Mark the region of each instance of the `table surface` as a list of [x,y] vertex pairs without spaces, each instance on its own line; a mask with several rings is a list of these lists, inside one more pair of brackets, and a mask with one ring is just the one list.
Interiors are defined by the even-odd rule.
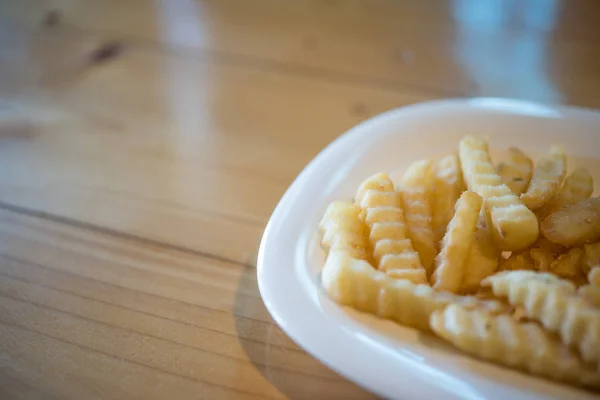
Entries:
[[385,110],[429,99],[486,95],[592,107],[600,107],[600,2],[593,0],[534,1],[442,0],[307,1],[245,0],[4,0],[0,2],[0,380],[1,399],[103,399],[372,398],[370,394],[337,375],[294,344],[272,321],[258,293],[255,267],[258,243],[269,215],[291,181],[321,149],[348,128]]

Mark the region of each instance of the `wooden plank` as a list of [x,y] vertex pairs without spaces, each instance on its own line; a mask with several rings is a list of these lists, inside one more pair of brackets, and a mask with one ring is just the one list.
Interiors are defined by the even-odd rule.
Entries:
[[[600,36],[594,17],[600,10],[600,4],[592,0],[555,1],[542,5],[537,1],[506,2],[470,0],[398,1],[320,1],[286,2],[270,0],[246,1],[242,0],[208,1],[180,0],[172,1],[120,0],[58,0],[50,7],[42,0],[13,1],[5,2],[2,14],[29,27],[38,27],[49,9],[60,11],[60,21],[52,30],[64,29],[105,34],[128,41],[134,41],[231,63],[274,68],[286,73],[349,81],[396,90],[415,87],[448,95],[472,94],[515,97],[546,102],[561,102],[596,107],[600,104],[591,94],[579,95],[592,85],[596,93],[599,88],[595,75],[600,57]],[[580,68],[590,65],[590,58],[597,67],[582,74]],[[566,70],[553,68],[557,62],[565,66]]]
[[[391,108],[426,99],[431,96],[417,93],[393,93],[385,90],[281,75],[272,71],[258,71],[241,67],[217,65],[193,58],[132,47],[115,60],[78,69],[70,65],[78,74],[61,74],[61,65],[51,65],[41,71],[49,85],[5,100],[6,115],[0,127],[0,168],[11,173],[0,175],[0,201],[18,206],[104,227],[253,265],[263,227],[281,195],[307,162],[335,137],[365,118]],[[82,60],[97,42],[88,38],[39,35],[26,36],[28,47],[19,42],[22,32],[14,30],[13,49],[3,48],[6,54],[17,54],[14,76],[33,67],[24,61],[33,57],[30,49],[52,49],[51,63],[61,60]],[[0,81],[12,81],[13,74],[6,74]]]
[[[259,298],[254,269],[163,248],[0,210],[0,370],[11,376],[31,391],[61,398],[165,398],[168,394],[177,398],[188,398],[194,391],[205,394],[201,398],[257,397],[280,398],[292,395],[301,398],[363,398],[371,396],[342,379],[294,345],[270,319]],[[15,385],[3,385],[14,391]]]

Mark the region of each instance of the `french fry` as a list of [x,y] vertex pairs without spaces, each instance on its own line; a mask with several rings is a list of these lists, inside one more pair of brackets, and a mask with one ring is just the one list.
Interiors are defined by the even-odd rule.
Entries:
[[566,253],[561,255],[550,264],[550,272],[563,279],[568,279],[576,284],[580,284],[584,283],[586,279],[585,272],[583,268],[584,252],[581,248],[573,248]]
[[452,304],[444,309],[433,311],[430,320],[431,328],[436,334],[459,349],[472,356],[529,372],[546,378],[568,382],[578,385],[596,388],[600,388],[600,375],[598,371],[586,365],[566,347],[535,323],[519,323],[509,315],[493,315],[481,310],[468,310],[457,304]]
[[497,173],[501,178],[503,183],[507,185],[515,195],[519,195],[526,191],[532,176],[533,168],[533,162],[526,154],[516,147],[512,147],[508,149],[508,160],[499,164],[497,167]]
[[338,303],[397,322],[403,325],[416,328],[423,331],[429,331],[429,318],[432,312],[445,307],[451,303],[458,303],[470,308],[480,308],[492,313],[505,312],[506,306],[495,300],[480,300],[473,297],[456,295],[446,292],[437,292],[425,284],[415,284],[405,279],[393,279],[383,272],[375,270],[366,261],[354,259],[344,252],[333,252],[328,255],[321,276],[321,285],[330,298]]
[[448,225],[446,233],[442,241],[442,248],[435,260],[435,269],[431,278],[432,286],[437,290],[444,290],[452,292],[458,292],[464,279],[465,271],[470,254],[473,241],[473,237],[476,230],[478,219],[482,204],[482,200],[480,196],[474,192],[466,191],[461,196],[455,205],[456,211],[454,216]]
[[536,270],[534,260],[530,257],[529,251],[526,250],[521,252],[514,252],[506,259],[501,260],[498,267],[498,271],[514,271],[527,270],[534,271]]
[[531,249],[539,249],[549,256],[553,258],[558,256],[562,254],[568,250],[568,249],[561,245],[553,242],[549,240],[542,236],[535,242],[535,243],[531,245]]
[[565,180],[561,188],[555,196],[544,206],[536,211],[536,214],[541,221],[543,219],[548,215],[566,206],[580,202],[590,197],[593,192],[593,179],[589,173],[585,168],[578,168],[569,175]]
[[331,203],[327,208],[319,226],[322,233],[322,238],[321,243],[326,251],[346,251],[356,258],[369,260],[369,248],[367,238],[368,232],[367,227],[360,217],[361,208],[355,204],[338,201]]
[[555,196],[566,173],[566,165],[567,161],[565,151],[559,146],[552,146],[549,154],[538,161],[534,169],[531,181],[525,193],[521,194],[520,198],[526,206],[532,210],[538,209],[544,205]]
[[[584,245],[584,254],[583,267],[585,272],[589,273],[596,267],[600,267],[600,241],[593,243]],[[598,271],[599,277],[600,279],[600,271]]]
[[513,272],[502,272],[487,278],[481,283],[485,286],[490,286],[496,296],[506,297],[511,305],[523,307],[528,318],[538,321],[549,331],[559,334],[562,342],[577,349],[582,359],[586,362],[598,364],[600,360],[600,311],[592,307],[586,307],[575,294],[575,286],[570,282],[559,278],[551,274],[525,271],[515,271]]
[[492,164],[487,141],[471,136],[467,136],[459,142],[459,156],[465,181],[469,189],[478,193],[485,201],[485,205],[491,219],[494,230],[494,238],[499,248],[508,251],[513,251],[523,249],[529,246],[538,238],[539,230],[537,218],[502,181]]
[[445,234],[446,228],[454,213],[454,205],[462,193],[465,189],[460,163],[456,154],[451,154],[438,161],[435,166],[433,200],[431,205],[432,217],[432,228],[434,233],[435,243],[438,244]]
[[481,213],[479,219],[470,253],[466,265],[465,273],[462,282],[460,291],[464,293],[471,293],[477,291],[482,280],[495,272],[498,266],[501,253],[494,243],[493,238],[492,229],[489,225],[485,213]]
[[580,246],[600,240],[600,197],[593,197],[565,207],[547,216],[542,222],[540,226],[542,234],[551,241],[569,247]]
[[402,207],[401,194],[395,191],[388,175],[379,173],[365,180],[358,189],[355,199],[363,209],[361,215],[368,227],[370,244],[373,251],[372,257],[377,269],[387,272],[391,272],[397,269],[403,270],[412,269],[423,270],[422,274],[414,273],[397,273],[392,275],[398,278],[402,276],[419,282],[424,281],[421,277],[426,275],[421,263],[418,253],[414,250],[412,242],[408,237],[408,232]]
[[600,286],[590,284],[579,287],[577,293],[579,297],[583,300],[585,305],[597,308],[600,308]]
[[548,272],[553,261],[567,250],[562,246],[551,242],[544,238],[540,238],[529,248],[518,252],[514,252],[506,259],[501,261],[498,271],[523,270],[529,270],[541,272]]
[[589,284],[600,287],[600,263],[599,265],[592,268],[590,270],[588,274],[588,280]]
[[433,179],[433,164],[431,160],[422,160],[414,163],[409,166],[403,175],[401,185],[397,188],[402,194],[403,207],[408,230],[408,234],[416,251],[419,253],[421,262],[426,271],[428,276],[432,273],[433,261],[437,252],[431,221],[431,209],[430,204]]

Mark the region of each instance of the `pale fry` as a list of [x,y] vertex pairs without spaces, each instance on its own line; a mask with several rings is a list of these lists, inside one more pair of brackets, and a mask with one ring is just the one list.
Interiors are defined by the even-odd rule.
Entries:
[[555,196],[566,173],[566,166],[567,160],[566,155],[562,147],[558,146],[552,146],[549,154],[538,161],[534,169],[531,181],[525,193],[520,196],[520,198],[526,206],[532,210],[538,209],[544,205]]
[[511,190],[515,195],[519,195],[526,191],[532,176],[533,166],[533,162],[526,154],[516,147],[512,147],[508,149],[508,160],[499,164],[497,167],[497,172],[503,181]]
[[[388,272],[398,269],[423,269],[418,253],[414,250],[413,245],[408,235],[402,204],[401,194],[395,191],[392,182],[386,174],[377,174],[363,182],[357,192],[355,199],[362,208],[362,217],[367,224],[369,241],[373,250],[373,259],[377,269]],[[412,277],[416,276],[413,272],[412,276],[408,273],[403,275]],[[394,275],[399,277],[401,274]]]
[[356,203],[360,204],[362,201],[366,192],[370,190],[373,190],[377,192],[393,192],[394,190],[393,182],[392,182],[387,174],[383,173],[378,173],[363,181],[359,187],[356,194],[355,199]]
[[503,250],[519,250],[527,247],[537,239],[539,232],[538,219],[502,181],[491,161],[488,144],[485,140],[471,136],[467,136],[459,142],[459,153],[464,179],[469,189],[478,193],[485,201],[485,205],[491,219],[494,230],[494,238],[499,248]]
[[481,310],[468,310],[457,304],[452,304],[442,310],[437,310],[432,313],[430,323],[432,330],[439,336],[471,356],[527,371],[527,372],[554,380],[559,380],[583,386],[600,388],[600,375],[597,370],[585,365],[580,359],[538,325],[534,323],[519,323],[509,315],[493,315]]
[[478,218],[482,204],[482,200],[480,196],[475,193],[470,191],[465,191],[456,203],[456,211],[454,216],[448,225],[446,233],[442,241],[442,248],[435,260],[435,269],[431,279],[432,285],[436,290],[446,290],[451,292],[455,292],[459,291],[464,277],[466,265],[471,249],[473,241],[473,237],[476,230]]
[[535,212],[539,219],[542,219],[553,212],[558,210],[566,206],[580,202],[590,197],[593,192],[593,179],[589,173],[585,168],[578,168],[569,175],[565,180],[561,188],[555,196],[544,206]]
[[352,259],[347,253],[341,252],[329,253],[321,275],[321,283],[328,296],[338,303],[388,319],[393,320],[401,324],[429,332],[429,318],[432,312],[445,307],[451,303],[460,303],[468,307],[485,309],[492,313],[503,312],[506,308],[501,302],[490,300],[479,300],[473,297],[453,295],[447,292],[438,292],[425,284],[415,284],[405,279],[395,279],[380,271],[375,270],[366,261]]
[[369,259],[369,249],[367,237],[368,233],[367,227],[360,217],[361,208],[355,204],[338,201],[331,203],[327,208],[319,226],[322,233],[322,238],[321,243],[326,251],[346,251],[354,257],[360,259]]
[[593,197],[565,207],[547,216],[542,222],[540,226],[542,234],[549,240],[567,247],[580,246],[600,240],[600,197]]
[[408,234],[415,249],[419,254],[421,262],[428,275],[432,273],[433,261],[437,252],[431,221],[431,210],[430,206],[431,190],[433,179],[433,164],[431,160],[424,160],[413,163],[409,166],[402,177],[401,187],[397,188],[402,192],[402,202],[408,229]]
[[550,331],[558,334],[565,344],[577,348],[582,359],[587,362],[600,363],[600,310],[590,307],[586,307],[575,294],[575,286],[568,281],[560,279],[552,274],[523,271],[514,272],[502,272],[485,279],[481,284],[491,286],[496,296],[506,297],[511,305],[523,307],[528,318],[541,322],[544,327]]
[[498,266],[501,253],[493,241],[492,229],[489,225],[484,213],[480,213],[479,219],[469,257],[468,258],[461,288],[461,292],[466,293],[470,293],[476,291],[479,287],[482,280],[495,272]]
[[446,228],[454,213],[454,206],[461,194],[465,189],[460,163],[456,154],[451,154],[438,161],[435,166],[433,198],[431,206],[432,216],[432,228],[434,233],[435,243],[439,243],[445,234]]

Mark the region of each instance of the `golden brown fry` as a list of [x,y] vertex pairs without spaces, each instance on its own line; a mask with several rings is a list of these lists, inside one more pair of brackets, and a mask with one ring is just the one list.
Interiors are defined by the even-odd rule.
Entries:
[[469,189],[478,193],[485,201],[485,205],[494,229],[494,238],[499,248],[503,250],[511,251],[524,249],[530,245],[538,238],[539,230],[537,218],[502,181],[492,164],[487,141],[471,136],[467,136],[459,142],[459,154],[464,178]]
[[477,291],[480,286],[480,282],[486,277],[493,274],[497,269],[502,252],[498,249],[493,240],[492,228],[489,225],[485,213],[481,213],[479,219],[469,257],[468,258],[461,288],[461,292],[466,293],[471,293]]
[[543,219],[548,215],[566,206],[580,202],[590,197],[593,192],[593,179],[587,170],[583,168],[578,168],[569,175],[565,180],[561,188],[555,196],[544,206],[536,211],[536,214],[541,221]]
[[434,189],[433,198],[431,206],[432,214],[432,227],[434,234],[436,244],[439,244],[445,233],[446,228],[454,213],[454,207],[457,200],[465,189],[460,163],[456,154],[451,154],[438,161],[435,166],[434,181]]
[[535,266],[534,261],[527,250],[522,252],[514,252],[506,259],[501,260],[498,267],[498,271],[510,271],[529,270],[533,271],[536,269]]
[[558,191],[566,173],[566,155],[562,147],[556,146],[552,146],[549,154],[538,161],[534,169],[531,181],[525,193],[520,196],[520,198],[526,206],[532,210],[538,209],[544,205],[554,197]]
[[[600,267],[600,241],[593,243],[584,245],[584,250],[585,256],[584,254],[583,268],[586,273],[590,273],[594,267]],[[600,279],[600,271],[598,271],[599,277]]]
[[562,254],[568,250],[567,248],[559,244],[553,242],[541,236],[533,245],[532,243],[531,249],[539,249],[551,257],[554,258]]
[[430,323],[432,330],[439,336],[466,353],[478,358],[527,371],[527,372],[554,380],[559,380],[579,385],[600,388],[600,375],[597,370],[586,365],[566,347],[535,323],[518,323],[509,315],[500,315],[494,316],[484,311],[478,310],[468,310],[457,304],[452,304],[442,310],[437,310],[432,313]]
[[533,168],[533,162],[526,154],[516,147],[512,147],[508,149],[508,161],[500,163],[497,167],[497,174],[501,177],[503,182],[508,186],[515,195],[519,195],[526,191],[532,176]]
[[567,345],[577,348],[583,360],[597,365],[600,361],[600,310],[590,307],[586,307],[575,294],[575,286],[570,282],[559,278],[551,274],[526,271],[515,271],[511,272],[502,272],[487,278],[481,284],[485,286],[491,286],[496,296],[506,296],[511,305],[524,307],[528,318],[541,322],[545,328],[560,335],[561,340]]
[[561,255],[550,264],[550,272],[563,279],[567,279],[577,284],[582,284],[587,280],[583,269],[584,251],[580,248],[573,248],[566,253]]
[[419,254],[421,262],[426,271],[428,276],[431,274],[434,260],[437,250],[431,222],[431,190],[433,182],[433,164],[431,160],[424,160],[415,162],[408,167],[403,176],[401,185],[398,189],[402,192],[402,203],[408,230],[408,234],[414,247]]
[[415,284],[405,279],[394,279],[382,272],[374,269],[365,261],[354,259],[344,252],[329,253],[321,275],[321,283],[328,296],[338,303],[388,319],[393,320],[401,324],[429,332],[429,318],[432,312],[445,307],[451,303],[458,303],[470,308],[480,308],[492,313],[504,312],[507,307],[498,301],[488,300],[480,300],[473,297],[456,295],[446,292],[437,292],[425,284]]
[[478,218],[482,204],[482,198],[474,192],[466,191],[461,196],[456,204],[456,211],[454,216],[448,225],[447,230],[442,242],[442,248],[435,260],[435,269],[431,279],[432,285],[436,290],[444,290],[452,292],[458,292],[463,281],[467,264],[466,263],[470,254],[473,241],[473,237],[476,230]]
[[[373,260],[378,270],[389,272],[398,269],[423,269],[418,253],[413,248],[413,244],[408,237],[402,204],[401,194],[394,190],[392,180],[385,174],[377,174],[364,181],[358,189],[355,199],[362,208],[362,216],[368,227],[369,239],[373,253]],[[410,276],[415,279],[415,273],[405,273],[401,276]],[[396,274],[397,278],[402,274]]]
[[569,247],[580,246],[600,240],[600,197],[596,197],[587,199],[575,204],[567,206],[547,216],[541,223],[541,231],[544,236],[553,242]]

